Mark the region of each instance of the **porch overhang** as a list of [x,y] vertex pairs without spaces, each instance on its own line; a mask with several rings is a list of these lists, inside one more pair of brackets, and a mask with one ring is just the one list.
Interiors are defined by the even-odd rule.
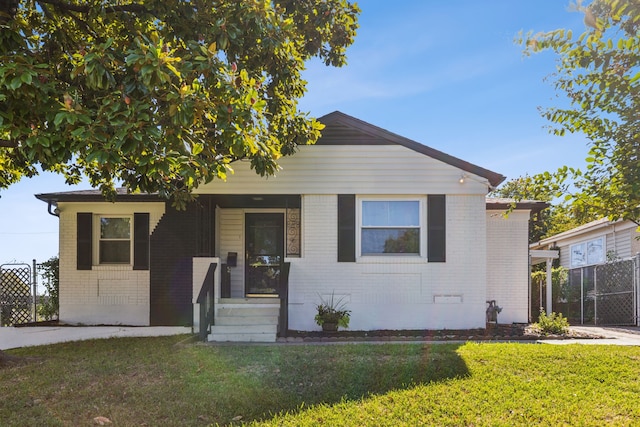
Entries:
[[555,259],[559,258],[559,250],[530,250],[531,265],[535,265],[546,262],[549,259]]
[[198,198],[211,198],[218,207],[223,208],[249,208],[253,209],[268,208],[301,208],[301,199],[300,195],[263,194],[243,195],[212,195],[200,194]]
[[545,282],[547,291],[546,296],[546,314],[550,315],[552,311],[552,292],[548,291],[552,288],[552,264],[553,260],[559,258],[559,250],[529,250],[530,266],[542,263],[546,263],[546,273]]

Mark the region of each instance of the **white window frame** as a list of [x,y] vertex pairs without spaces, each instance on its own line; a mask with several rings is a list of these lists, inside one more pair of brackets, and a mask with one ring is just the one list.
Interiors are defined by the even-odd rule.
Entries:
[[[133,253],[134,249],[133,228],[134,216],[130,214],[94,214],[93,241],[93,264],[97,266],[133,266]],[[100,262],[100,242],[104,240],[107,241],[118,241],[129,240],[129,262]],[[129,239],[101,239],[101,218],[125,218],[129,219]]]
[[[357,197],[356,204],[356,250],[357,258],[365,260],[367,259],[374,260],[390,259],[396,261],[400,258],[405,258],[411,260],[421,259],[426,260],[426,196],[390,196],[367,196]],[[363,222],[362,218],[363,212],[363,202],[401,202],[403,201],[418,202],[419,210],[419,224],[418,228],[420,241],[418,254],[398,253],[362,254],[362,230],[375,227],[363,227]],[[403,226],[397,228],[412,228]],[[394,228],[392,227],[381,227],[384,228]]]
[[[602,264],[606,262],[606,236],[601,236],[570,245],[570,268],[573,269]],[[600,247],[600,253],[595,253],[593,252],[592,247]]]

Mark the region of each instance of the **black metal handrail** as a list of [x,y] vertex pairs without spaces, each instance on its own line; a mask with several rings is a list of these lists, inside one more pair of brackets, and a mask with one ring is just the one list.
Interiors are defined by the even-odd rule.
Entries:
[[280,272],[280,288],[279,292],[280,302],[280,311],[278,333],[279,331],[279,336],[283,337],[286,336],[288,329],[288,296],[289,284],[288,284],[290,268],[290,262],[286,262],[282,264]]
[[210,328],[214,324],[215,302],[214,286],[215,276],[215,271],[217,267],[217,263],[211,263],[208,269],[207,273],[196,301],[200,306],[199,325],[199,337],[202,341],[206,341]]

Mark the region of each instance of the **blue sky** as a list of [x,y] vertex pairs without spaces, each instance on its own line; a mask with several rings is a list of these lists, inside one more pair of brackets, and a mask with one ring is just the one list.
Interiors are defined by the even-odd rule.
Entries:
[[[309,91],[300,104],[302,109],[317,117],[337,110],[499,173],[511,178],[555,169],[563,165],[582,167],[587,153],[586,142],[581,135],[554,137],[545,129],[548,124],[539,114],[538,106],[556,106],[566,102],[544,78],[554,72],[557,58],[549,52],[527,57],[523,57],[521,47],[513,44],[518,31],[544,31],[568,27],[578,34],[584,30],[583,15],[568,10],[569,0],[365,0],[357,3],[361,6],[360,28],[354,44],[348,51],[348,66],[338,69],[328,68],[317,62],[310,63],[304,74]],[[47,214],[47,205],[35,198],[33,194],[87,188],[66,186],[63,177],[47,174],[23,181],[0,193],[0,263],[43,261],[58,253],[58,219]]]

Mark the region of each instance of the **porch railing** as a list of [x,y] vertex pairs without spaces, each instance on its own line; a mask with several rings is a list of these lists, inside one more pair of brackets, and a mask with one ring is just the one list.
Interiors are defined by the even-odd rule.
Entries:
[[286,262],[282,264],[280,274],[280,288],[279,292],[280,302],[280,312],[279,321],[278,332],[280,336],[286,336],[288,329],[288,294],[289,282],[290,262]]
[[210,329],[214,322],[215,304],[214,282],[215,278],[215,271],[217,267],[218,263],[211,263],[208,269],[200,291],[196,301],[199,305],[200,309],[199,318],[199,338],[205,342]]

